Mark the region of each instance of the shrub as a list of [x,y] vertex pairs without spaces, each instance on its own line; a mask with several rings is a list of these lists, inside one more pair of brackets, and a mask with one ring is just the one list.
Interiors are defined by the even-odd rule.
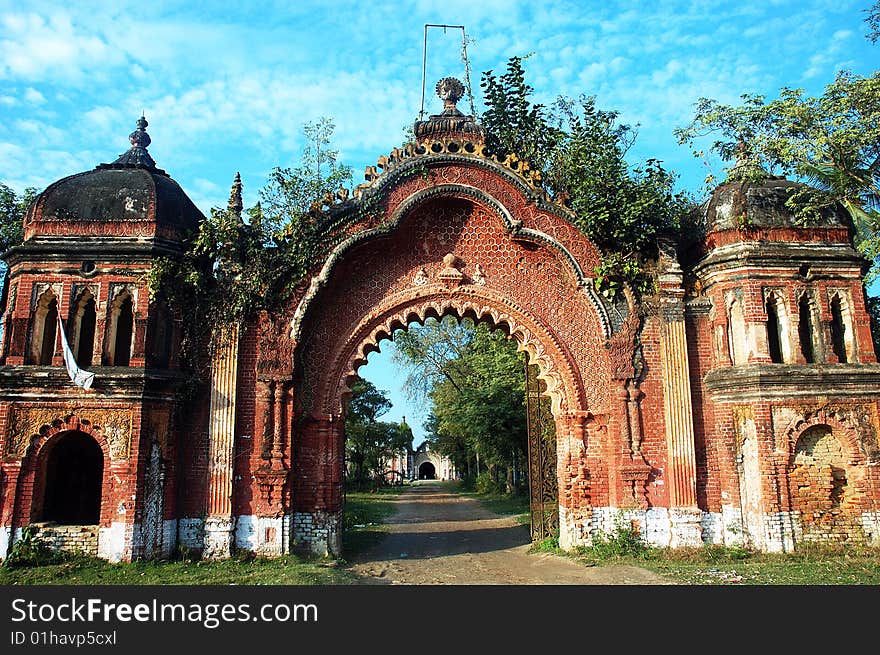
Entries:
[[4,562],[4,566],[11,568],[16,567],[29,567],[60,563],[66,559],[65,553],[53,549],[45,542],[38,538],[36,529],[32,526],[23,527],[21,538],[15,541]]
[[651,550],[642,539],[637,528],[634,524],[625,524],[621,521],[617,521],[614,532],[608,533],[600,531],[593,541],[593,545],[589,548],[590,554],[600,559],[612,559],[624,557],[645,558]]
[[475,491],[480,494],[495,495],[506,494],[506,486],[504,482],[495,480],[487,471],[477,476],[475,483]]

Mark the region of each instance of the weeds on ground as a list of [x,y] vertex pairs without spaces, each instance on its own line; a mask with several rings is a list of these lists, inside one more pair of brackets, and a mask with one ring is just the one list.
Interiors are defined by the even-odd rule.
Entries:
[[847,544],[828,544],[808,543],[800,544],[795,552],[781,553],[759,552],[743,546],[704,545],[690,548],[660,548],[647,545],[641,538],[636,527],[618,524],[613,532],[596,535],[591,546],[580,547],[569,552],[561,551],[550,542],[542,542],[533,546],[532,551],[551,552],[570,557],[587,566],[622,564],[634,565],[649,569],[682,584],[709,585],[749,584],[756,585],[880,585],[880,548]]
[[7,568],[18,568],[57,564],[78,556],[52,549],[50,545],[38,538],[36,530],[33,526],[27,526],[23,528],[21,537],[14,542],[6,558],[3,562],[3,566]]

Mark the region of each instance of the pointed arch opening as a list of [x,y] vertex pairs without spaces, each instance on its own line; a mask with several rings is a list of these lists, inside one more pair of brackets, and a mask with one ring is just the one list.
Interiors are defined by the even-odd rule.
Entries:
[[32,318],[31,336],[25,363],[47,366],[51,364],[54,356],[58,325],[58,298],[51,288],[42,293],[37,302]]
[[813,319],[813,312],[809,296],[805,293],[799,298],[798,309],[798,315],[799,319],[798,328],[798,333],[801,353],[806,363],[810,364],[815,362],[815,349]]
[[149,346],[147,350],[148,356],[147,366],[157,368],[168,368],[170,364],[172,348],[172,342],[174,331],[170,310],[164,302],[158,302],[151,308],[148,326],[148,334],[147,338]]
[[70,337],[71,346],[78,366],[82,368],[86,368],[92,365],[93,361],[96,324],[96,304],[95,297],[87,287],[78,296],[71,308],[68,321],[69,327],[72,331]]
[[831,319],[830,327],[832,351],[840,364],[850,363],[854,361],[854,345],[852,335],[849,307],[845,297],[840,293],[833,293],[830,303]]
[[134,322],[134,305],[132,295],[128,289],[124,289],[116,297],[110,306],[103,361],[104,366],[130,366]]
[[737,298],[733,298],[729,305],[728,312],[728,341],[730,358],[733,365],[738,366],[744,365],[748,363],[748,341],[746,331],[745,315],[741,301]]
[[767,319],[766,324],[769,355],[772,363],[790,363],[792,359],[789,337],[789,322],[783,298],[778,292],[771,292],[766,296],[765,307]]

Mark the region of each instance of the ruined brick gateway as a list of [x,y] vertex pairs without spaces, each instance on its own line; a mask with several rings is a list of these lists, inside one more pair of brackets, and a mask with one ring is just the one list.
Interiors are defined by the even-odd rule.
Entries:
[[[57,181],[40,195],[25,216],[25,243],[6,253],[10,274],[0,365],[0,557],[30,524],[61,546],[85,548],[113,561],[168,556],[181,546],[224,558],[237,548],[274,556],[300,548],[337,555],[341,541],[343,423],[348,383],[378,343],[409,323],[447,314],[484,320],[507,331],[536,367],[552,402],[556,436],[560,544],[566,548],[589,543],[600,530],[610,531],[621,518],[637,525],[644,538],[655,545],[744,544],[768,551],[788,550],[807,540],[880,543],[880,451],[877,439],[880,380],[861,283],[866,263],[852,247],[851,227],[844,212],[829,213],[820,227],[797,227],[783,206],[791,182],[768,176],[759,184],[732,176],[704,206],[707,233],[695,252],[661,256],[658,292],[636,304],[626,297],[612,304],[596,293],[591,278],[600,253],[570,222],[570,212],[544,195],[537,176],[515,156],[499,161],[485,153],[482,128],[455,108],[456,92],[447,85],[444,112],[416,124],[416,145],[381,158],[354,193],[323,199],[329,249],[323,263],[290,299],[285,312],[240,326],[213,362],[210,392],[183,403],[176,392],[183,379],[177,351],[183,317],[149,300],[143,276],[157,257],[177,254],[202,216],[178,185],[149,158],[145,120],[131,136],[132,149],[113,163]],[[97,376],[89,392],[72,385],[63,367],[57,320],[61,316],[74,355]]]

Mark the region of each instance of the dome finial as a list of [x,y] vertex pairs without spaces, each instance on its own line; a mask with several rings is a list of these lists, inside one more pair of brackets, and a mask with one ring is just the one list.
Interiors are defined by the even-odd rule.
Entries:
[[115,164],[121,164],[129,166],[137,166],[155,169],[156,165],[154,161],[147,151],[147,147],[151,144],[151,139],[146,130],[148,123],[143,114],[137,121],[137,128],[128,136],[132,147],[125,153],[112,163]]
[[484,134],[483,128],[478,124],[474,116],[466,116],[456,107],[457,103],[464,95],[466,90],[464,84],[454,77],[445,77],[438,81],[435,88],[437,94],[443,101],[443,109],[441,113],[430,115],[429,120],[419,120],[415,122],[413,130],[417,140],[430,136],[441,134],[457,133],[471,135],[475,138],[483,138]]
[[745,137],[741,137],[734,148],[735,164],[728,170],[727,181],[751,181],[763,179],[770,177],[769,173],[761,167],[746,140]]
[[435,88],[437,95],[443,100],[444,104],[443,114],[459,116],[463,114],[457,109],[457,102],[463,97],[465,90],[464,85],[457,79],[453,77],[446,77],[438,81]]

